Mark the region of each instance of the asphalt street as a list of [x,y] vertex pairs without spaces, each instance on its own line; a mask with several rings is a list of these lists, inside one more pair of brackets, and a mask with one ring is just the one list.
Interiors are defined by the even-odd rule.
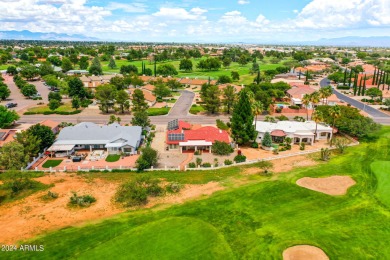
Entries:
[[[337,90],[333,88],[333,93],[341,100],[365,112],[371,116],[375,122],[387,125],[390,125],[390,116],[386,114],[361,102],[347,96],[341,93]],[[329,85],[329,79],[325,78],[320,81],[320,87],[324,87]]]

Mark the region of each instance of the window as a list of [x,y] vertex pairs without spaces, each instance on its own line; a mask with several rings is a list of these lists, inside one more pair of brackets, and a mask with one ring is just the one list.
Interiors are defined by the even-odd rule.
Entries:
[[319,135],[323,137],[327,136],[327,133],[326,132],[323,132]]

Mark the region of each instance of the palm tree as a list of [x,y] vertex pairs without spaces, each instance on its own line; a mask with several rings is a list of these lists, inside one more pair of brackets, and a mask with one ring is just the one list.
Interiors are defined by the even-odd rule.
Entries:
[[253,113],[255,116],[255,130],[256,128],[257,120],[257,116],[261,114],[264,108],[263,109],[263,105],[260,101],[256,101],[251,104],[251,105]]
[[[336,105],[332,107],[329,112],[330,115],[333,119],[332,128],[336,127],[335,126],[335,123],[336,119],[341,117],[341,108],[337,105]],[[331,147],[332,145],[332,143],[333,135],[330,141]]]
[[311,101],[311,98],[309,94],[305,94],[302,99],[302,103],[305,107],[307,111],[307,121],[308,119],[308,107]]
[[312,114],[312,119],[316,124],[314,140],[315,143],[316,141],[317,133],[318,123],[323,122],[324,118],[322,112],[317,110]]
[[319,92],[316,91],[314,92],[310,95],[310,101],[313,105],[314,109],[315,112],[315,108],[316,104],[318,104],[320,100],[320,96]]
[[[319,90],[319,96],[322,100],[322,104],[327,104],[328,103],[327,99],[332,95],[332,90],[331,86],[327,86],[322,88]],[[326,99],[326,103],[325,102]]]

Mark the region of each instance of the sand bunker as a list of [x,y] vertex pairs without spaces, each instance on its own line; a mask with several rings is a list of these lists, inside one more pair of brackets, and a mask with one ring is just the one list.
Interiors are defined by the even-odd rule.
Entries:
[[324,193],[330,195],[345,195],[350,187],[357,183],[349,176],[330,176],[332,177],[320,178],[314,178],[306,177],[299,179],[296,183],[300,186],[312,190]]
[[320,248],[312,246],[306,245],[297,245],[299,246],[294,246],[286,249],[283,253],[283,260],[329,260],[329,258]]

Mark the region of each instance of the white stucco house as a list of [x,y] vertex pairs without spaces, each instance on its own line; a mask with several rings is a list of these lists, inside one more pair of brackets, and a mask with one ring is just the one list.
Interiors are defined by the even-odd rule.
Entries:
[[116,123],[108,125],[99,125],[87,122],[83,122],[74,126],[66,127],[62,129],[53,145],[48,150],[48,152],[52,152],[69,155],[76,150],[97,150],[95,149],[106,150],[110,154],[117,154],[124,153],[128,155],[136,154],[137,150],[141,143],[142,137],[142,127],[138,126],[122,126]]
[[[306,143],[307,144],[313,144],[316,130],[316,123],[312,121],[301,122],[291,121],[280,121],[276,123],[257,121],[256,126],[257,135],[256,142],[261,143],[265,133],[269,131],[274,142],[279,143],[283,142],[284,138],[288,137],[292,139],[294,144]],[[331,138],[333,133],[333,128],[324,124],[319,123],[317,126],[317,131],[316,140],[326,140]]]

